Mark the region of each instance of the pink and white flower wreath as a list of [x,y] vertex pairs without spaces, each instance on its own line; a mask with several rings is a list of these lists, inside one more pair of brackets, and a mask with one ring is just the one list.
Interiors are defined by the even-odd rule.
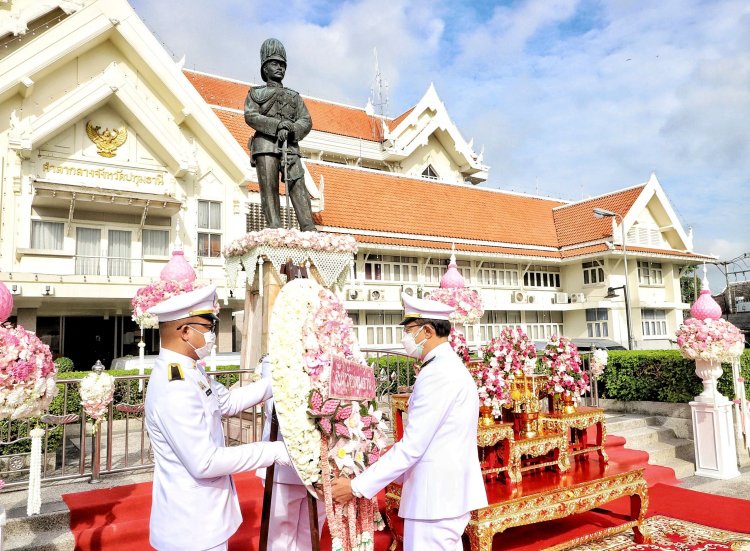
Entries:
[[330,484],[333,474],[356,475],[378,459],[387,442],[385,423],[375,401],[364,403],[329,398],[328,393],[332,359],[335,354],[367,365],[352,330],[352,322],[337,296],[310,279],[297,279],[283,286],[275,302],[271,319],[269,351],[272,363],[272,382],[277,414],[290,457],[304,485],[322,484],[334,551],[369,551],[373,549],[375,527],[382,528],[376,500],[354,499],[344,506],[333,503]]
[[553,336],[548,343],[541,358],[541,363],[549,373],[548,390],[550,394],[564,394],[568,396],[580,396],[590,389],[588,374],[584,370],[578,348],[566,337]]
[[716,320],[710,319],[701,320],[696,318],[689,318],[681,325],[676,334],[677,342],[682,356],[687,359],[711,361],[728,362],[741,355],[744,348],[744,340],[742,334],[737,327],[722,318]]

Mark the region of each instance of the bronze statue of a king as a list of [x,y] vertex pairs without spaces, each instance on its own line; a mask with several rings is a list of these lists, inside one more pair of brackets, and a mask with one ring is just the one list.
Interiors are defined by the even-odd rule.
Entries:
[[301,97],[296,91],[283,87],[282,82],[286,69],[286,53],[283,44],[277,39],[271,38],[264,41],[260,48],[261,76],[267,85],[253,88],[247,94],[244,111],[245,122],[256,131],[248,145],[251,154],[252,164],[256,169],[260,188],[262,209],[268,228],[281,228],[279,189],[279,178],[284,181],[300,227],[301,231],[316,231],[312,216],[310,198],[305,186],[303,167],[300,158],[299,142],[309,133],[312,127],[311,117]]

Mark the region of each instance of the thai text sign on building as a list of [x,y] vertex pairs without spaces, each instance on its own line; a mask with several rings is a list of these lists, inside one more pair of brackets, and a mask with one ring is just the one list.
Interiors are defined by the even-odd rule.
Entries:
[[329,384],[329,397],[338,399],[360,401],[371,400],[375,398],[376,382],[373,369],[372,368],[339,356],[333,356],[332,363],[331,374]]

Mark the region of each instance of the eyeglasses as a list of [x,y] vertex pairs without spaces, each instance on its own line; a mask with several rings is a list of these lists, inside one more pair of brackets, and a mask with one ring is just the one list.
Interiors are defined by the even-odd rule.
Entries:
[[408,325],[404,326],[403,331],[404,334],[410,333],[410,330],[416,328],[423,327],[419,324],[410,324],[412,325]]
[[215,331],[216,326],[216,322],[210,324],[206,323],[192,322],[188,322],[177,327],[176,330],[180,330],[185,326],[189,326],[196,325],[207,328],[211,331]]

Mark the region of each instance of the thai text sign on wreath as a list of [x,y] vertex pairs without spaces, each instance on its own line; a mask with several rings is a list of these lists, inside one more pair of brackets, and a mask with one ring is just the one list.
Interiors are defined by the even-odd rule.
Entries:
[[376,382],[373,369],[340,356],[333,356],[329,384],[329,398],[357,401],[368,401],[375,398]]

